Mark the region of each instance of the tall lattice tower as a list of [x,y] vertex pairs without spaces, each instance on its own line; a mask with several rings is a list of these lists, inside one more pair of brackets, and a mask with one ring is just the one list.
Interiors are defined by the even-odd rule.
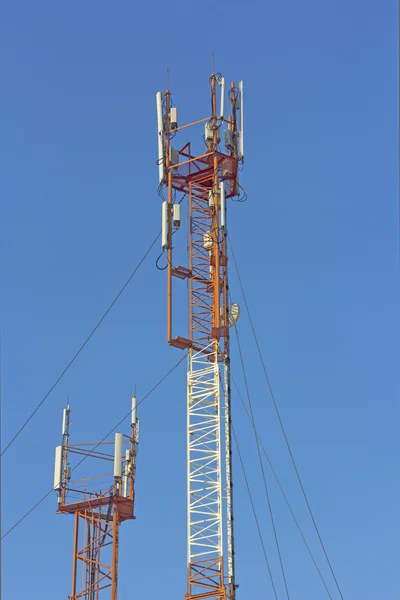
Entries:
[[117,600],[119,529],[122,522],[134,518],[136,460],[139,437],[139,421],[136,416],[136,396],[132,396],[131,429],[130,435],[115,433],[115,442],[70,443],[70,406],[63,410],[62,445],[56,447],[54,485],[58,500],[58,513],[74,515],[74,529],[71,595],[68,600],[101,600],[106,599]]
[[[188,351],[187,406],[187,534],[188,585],[186,598],[235,599],[235,581],[232,491],[229,326],[235,323],[239,315],[238,305],[228,303],[227,200],[240,195],[239,170],[243,164],[243,83],[231,84],[227,95],[230,108],[228,118],[224,117],[225,81],[221,75],[213,74],[210,79],[211,93],[211,115],[189,124],[179,125],[177,108],[173,106],[170,89],[157,93],[159,190],[162,200],[162,248],[166,255],[168,290],[168,344]],[[175,278],[187,281],[189,332],[185,337],[173,335],[173,282]],[[185,255],[186,264],[178,266],[174,261],[180,237],[181,249],[178,258]],[[188,224],[186,239],[177,232],[182,222]],[[198,134],[189,140],[185,135],[196,129]],[[219,113],[217,107],[217,93],[220,97]],[[220,150],[222,133],[224,150]],[[162,193],[166,187],[167,199]]]

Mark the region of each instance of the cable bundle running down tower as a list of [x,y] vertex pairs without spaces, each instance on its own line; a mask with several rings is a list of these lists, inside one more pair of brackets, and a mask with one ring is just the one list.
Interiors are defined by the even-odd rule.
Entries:
[[[62,445],[56,448],[54,482],[54,488],[57,493],[59,514],[73,514],[75,518],[73,549],[72,580],[72,589],[69,600],[99,600],[103,598],[117,600],[119,528],[121,523],[134,517],[136,459],[139,438],[139,420],[136,416],[136,395],[132,399],[131,424],[131,436],[116,433],[114,442],[98,442],[70,444],[70,406],[63,410]],[[90,476],[86,472],[81,476],[77,470],[84,460],[91,458]],[[82,457],[76,464],[70,463],[71,455]]]
[[[170,89],[157,94],[159,188],[161,197],[163,186],[167,187],[167,199],[162,202],[162,249],[167,253],[168,307],[168,344],[181,349],[189,349],[189,364],[187,386],[187,475],[188,585],[186,598],[235,599],[235,581],[232,483],[230,354],[229,356],[229,327],[238,321],[239,309],[236,304],[228,306],[227,199],[240,195],[239,167],[243,162],[243,83],[231,83],[228,95],[230,103],[230,115],[224,119],[225,79],[215,73],[211,77],[211,115],[192,123],[179,126],[177,108],[173,107]],[[173,336],[173,278],[189,281],[189,337]],[[175,266],[173,259],[173,236],[181,225],[181,206],[187,207],[189,225],[186,258],[187,266]],[[201,124],[204,128],[205,149],[198,155],[190,141],[177,148],[180,132]],[[222,459],[222,445],[224,441],[226,502],[223,504]],[[223,139],[225,151],[220,150],[221,132],[224,122],[226,126]],[[220,87],[220,109],[217,113],[217,91]],[[223,369],[223,404],[220,393]],[[221,431],[222,416],[224,421],[224,436]],[[224,554],[225,536],[227,551],[226,559]]]

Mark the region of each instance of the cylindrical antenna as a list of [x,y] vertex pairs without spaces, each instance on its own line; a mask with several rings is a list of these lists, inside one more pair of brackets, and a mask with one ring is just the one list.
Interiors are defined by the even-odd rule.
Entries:
[[224,108],[225,88],[225,79],[223,76],[221,79],[221,91],[220,110],[220,117],[223,121],[224,115]]
[[128,496],[128,486],[130,467],[129,463],[130,457],[130,451],[126,449],[125,458],[124,474],[123,479],[123,496],[126,497]]
[[158,154],[159,176],[159,182],[161,183],[164,179],[164,157],[163,136],[164,132],[163,121],[162,100],[162,96],[161,92],[156,93],[157,114],[158,136]]
[[122,453],[123,435],[120,433],[116,433],[115,436],[114,460],[114,477],[119,479],[122,475]]
[[68,403],[65,409],[63,409],[62,431],[62,436],[69,436],[70,416],[71,409],[69,404]]
[[138,417],[136,421],[135,436],[135,443],[138,444],[139,444],[139,440],[140,426],[140,420]]
[[132,397],[132,401],[131,420],[131,424],[132,426],[135,425],[136,421],[136,394],[133,394]]
[[168,203],[167,201],[163,201],[162,206],[162,248],[164,249],[168,247]]
[[239,81],[239,90],[240,112],[240,131],[239,144],[240,142],[239,153],[240,157],[243,161],[244,155],[244,135],[243,104],[243,81]]
[[222,180],[219,185],[220,187],[220,222],[221,228],[225,229],[225,190],[224,183]]
[[59,490],[61,489],[62,473],[62,446],[57,446],[55,452],[55,458],[54,481],[54,490],[60,491]]
[[67,408],[64,408],[63,410],[62,429],[62,436],[68,435],[67,434]]
[[122,479],[123,483],[122,484],[122,495],[125,497],[127,497],[127,485],[128,479],[127,470],[127,466],[125,465],[124,467]]

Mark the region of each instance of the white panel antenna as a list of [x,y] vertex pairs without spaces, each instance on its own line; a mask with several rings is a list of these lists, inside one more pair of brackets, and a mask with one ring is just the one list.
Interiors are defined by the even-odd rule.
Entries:
[[167,201],[163,201],[162,206],[162,248],[164,249],[168,247],[168,203]]
[[62,429],[62,436],[68,435],[67,434],[67,410],[65,407],[63,410]]
[[163,119],[162,100],[162,96],[161,92],[156,93],[157,115],[158,137],[158,154],[159,176],[159,182],[161,183],[164,179],[164,157],[163,136],[164,132]]
[[122,477],[122,453],[123,435],[120,433],[116,433],[115,436],[114,460],[114,477]]
[[243,113],[244,115],[243,108],[243,81],[239,81],[239,91],[240,113],[240,130],[239,145],[240,143],[239,151],[239,155],[242,160],[244,157],[244,124]]
[[225,224],[226,226],[225,219],[225,190],[224,183],[222,180],[219,185],[220,185],[220,224],[221,228],[225,229]]
[[223,77],[222,76],[220,84],[221,86],[221,91],[220,110],[220,119],[222,119],[223,121],[224,115],[224,107],[225,87],[225,78]]
[[59,490],[61,489],[62,473],[62,446],[57,446],[55,452],[55,458],[54,481],[54,490],[60,491]]

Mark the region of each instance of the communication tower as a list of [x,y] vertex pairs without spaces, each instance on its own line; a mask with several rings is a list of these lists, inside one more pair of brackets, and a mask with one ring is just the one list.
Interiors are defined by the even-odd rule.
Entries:
[[72,586],[69,600],[102,600],[107,598],[117,600],[119,530],[121,523],[134,517],[136,459],[139,439],[139,420],[136,416],[136,396],[132,395],[131,432],[129,436],[119,433],[115,433],[115,442],[105,442],[71,443],[70,436],[71,410],[69,404],[63,412],[62,435],[62,444],[56,448],[55,459],[54,488],[57,494],[58,504],[57,514],[74,514],[74,528],[72,574]]
[[[239,318],[239,306],[229,303],[227,233],[227,200],[240,195],[239,171],[243,164],[244,139],[243,120],[243,82],[231,83],[228,94],[230,114],[225,118],[225,78],[213,73],[210,79],[211,93],[211,114],[192,123],[180,125],[170,90],[157,94],[159,193],[162,198],[162,248],[167,257],[167,335],[169,345],[188,351],[187,402],[187,563],[188,575],[187,600],[201,598],[234,600],[236,588],[235,577],[232,485],[231,408],[229,329]],[[188,284],[189,333],[184,336],[173,335],[173,284],[174,280],[186,280]],[[186,265],[175,265],[174,252],[179,243],[179,230],[184,209],[188,225],[187,239],[180,238],[181,254],[186,253]],[[197,128],[197,136],[185,137]],[[219,111],[217,107],[217,93],[220,97]],[[223,484],[223,461],[226,480]],[[163,191],[166,187],[167,196],[164,200]]]

